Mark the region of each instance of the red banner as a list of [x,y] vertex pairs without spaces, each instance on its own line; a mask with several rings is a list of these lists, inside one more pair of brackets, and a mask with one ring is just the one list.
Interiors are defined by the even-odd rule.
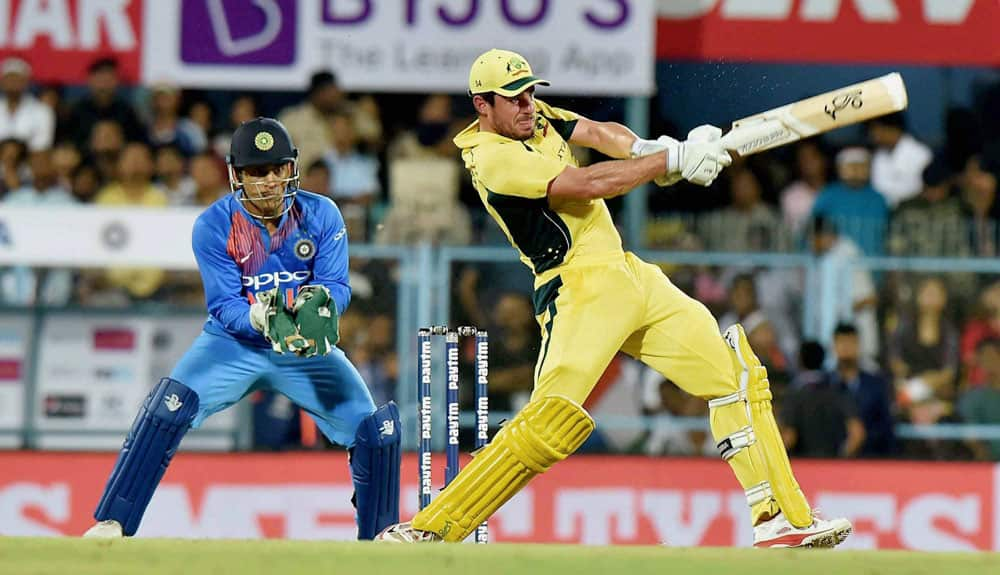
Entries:
[[[726,463],[709,459],[660,459],[633,457],[575,456],[534,481],[490,520],[491,539],[502,541],[626,544],[745,546],[752,541],[745,500]],[[352,491],[345,456],[341,453],[215,455],[182,452],[170,468],[148,509],[139,536],[256,538],[353,539],[355,532],[350,498]],[[855,532],[846,545],[853,548],[900,548],[930,550],[1000,550],[1000,468],[992,464],[798,461],[795,470],[812,503],[828,515],[846,516],[855,523]],[[85,531],[115,457],[109,454],[0,452],[0,535],[77,535]],[[404,459],[403,518],[416,512],[416,458]]]
[[142,0],[105,1],[63,0],[34,1],[28,0],[9,0],[0,3],[0,59],[13,55],[23,58],[32,65],[34,81],[41,83],[53,82],[81,84],[85,81],[88,66],[99,57],[111,56],[117,59],[123,81],[134,82],[139,76],[142,39]]
[[1000,2],[994,0],[786,0],[705,0],[698,2],[658,2],[657,58],[674,59],[748,61],[981,65],[1000,65],[1000,41],[996,35],[1000,27]]

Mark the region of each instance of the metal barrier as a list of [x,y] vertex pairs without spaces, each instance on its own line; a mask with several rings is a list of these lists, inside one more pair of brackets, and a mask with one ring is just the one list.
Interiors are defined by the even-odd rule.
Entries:
[[[435,247],[426,244],[417,246],[351,245],[352,259],[379,259],[393,262],[397,269],[398,286],[395,305],[395,346],[399,369],[395,396],[406,430],[415,430],[417,412],[415,378],[417,329],[424,325],[449,325],[455,282],[455,266],[461,264],[517,262],[516,252],[508,247]],[[817,259],[810,255],[794,254],[703,252],[642,250],[637,253],[648,261],[681,265],[800,270],[805,278],[817,273]],[[30,342],[29,365],[25,368],[27,384],[24,395],[25,427],[0,429],[0,446],[43,446],[38,430],[30,424],[38,409],[36,387],[39,332],[44,318],[67,313],[102,314],[122,312],[36,308],[0,309],[0,317],[31,315],[33,327]],[[877,272],[900,271],[1000,274],[1000,261],[986,258],[969,258],[963,259],[878,257],[857,259],[855,264]],[[906,438],[967,439],[971,437],[994,440],[1000,439],[1000,425],[940,425],[928,426],[897,425],[898,436]],[[601,427],[607,429],[649,429],[658,423],[657,417],[598,417]],[[237,448],[246,448],[248,415],[244,412],[237,427],[229,432],[229,438]],[[806,292],[803,299],[803,315],[832,304]],[[697,417],[692,421],[671,417],[670,424],[689,426],[693,429],[705,429],[706,422]],[[176,310],[154,307],[128,310],[128,314],[177,314]],[[404,435],[405,448],[416,449],[416,437],[410,432]],[[506,415],[498,412],[491,417],[494,425]],[[207,446],[211,446],[210,436],[219,432],[203,433]],[[55,434],[78,433],[67,431],[49,431]],[[804,334],[809,336],[808,327],[803,323]],[[444,434],[436,430],[435,437],[443,438]],[[196,310],[193,315],[202,315],[204,311]],[[438,364],[436,374],[444,372]]]

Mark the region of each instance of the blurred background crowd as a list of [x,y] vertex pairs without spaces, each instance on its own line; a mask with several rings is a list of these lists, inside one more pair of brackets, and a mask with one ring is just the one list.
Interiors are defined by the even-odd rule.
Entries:
[[[740,321],[768,369],[786,442],[792,455],[826,457],[892,457],[1000,460],[1000,440],[897,437],[896,424],[1000,424],[1000,277],[974,272],[936,273],[856,266],[856,258],[995,258],[999,254],[1000,82],[979,92],[972,106],[948,110],[941,142],[924,142],[910,133],[905,115],[884,117],[835,142],[819,138],[735,162],[710,189],[679,186],[650,192],[645,250],[776,253],[810,257],[811,269],[750,264],[698,265],[661,262],[673,282],[709,307],[724,327]],[[306,92],[194,91],[169,83],[123,87],[115,59],[94,60],[83,86],[38,85],[26,61],[9,57],[0,63],[0,205],[54,206],[81,204],[145,207],[206,206],[230,191],[225,161],[231,133],[242,122],[262,114],[277,117],[286,125],[299,149],[300,188],[332,197],[343,212],[353,244],[507,245],[482,207],[451,138],[474,119],[466,98],[444,94],[356,94],[341,90],[334,71],[316,71]],[[529,395],[540,336],[531,303],[531,276],[519,263],[454,264],[450,313],[453,325],[475,325],[491,331],[491,406],[498,411],[516,411]],[[0,267],[0,304],[6,307],[132,308],[140,305],[198,310],[203,304],[198,274],[150,269],[37,269]],[[597,435],[590,449],[653,454],[717,455],[710,436],[686,418],[705,418],[707,406],[627,357],[618,357],[601,383],[627,392],[631,413],[658,416],[651,426],[619,439]],[[341,323],[342,346],[367,380],[379,404],[393,397],[399,381],[395,317],[399,271],[391,261],[355,257],[350,264],[354,301]],[[284,398],[259,395],[255,405],[257,448],[281,449],[317,441]],[[546,100],[601,120],[624,121],[622,99],[550,98]],[[664,133],[683,139],[671,118],[652,107],[652,136]],[[835,305],[811,310],[803,294],[825,291]],[[576,149],[581,164],[601,160],[598,154]],[[622,210],[621,199],[609,203],[616,217]],[[474,350],[464,352],[469,375]]]

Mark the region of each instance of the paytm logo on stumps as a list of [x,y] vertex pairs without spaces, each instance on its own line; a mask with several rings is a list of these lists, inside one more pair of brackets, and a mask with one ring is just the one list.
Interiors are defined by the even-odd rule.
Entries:
[[181,60],[188,64],[279,65],[293,64],[295,57],[297,0],[181,0]]

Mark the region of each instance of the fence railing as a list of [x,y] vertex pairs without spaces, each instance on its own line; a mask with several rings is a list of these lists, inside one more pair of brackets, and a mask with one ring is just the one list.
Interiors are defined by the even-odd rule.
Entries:
[[[452,323],[457,273],[463,265],[485,266],[517,263],[516,253],[508,247],[396,246],[360,245],[351,245],[351,260],[379,260],[391,268],[396,290],[393,304],[395,327],[395,351],[399,365],[395,394],[407,432],[403,435],[408,449],[416,448],[416,332],[422,326]],[[50,438],[92,434],[107,435],[116,445],[127,428],[75,430],[65,426],[58,429],[40,429],[32,423],[39,413],[39,402],[45,400],[39,389],[38,359],[44,344],[41,332],[47,318],[65,314],[67,310],[40,308],[7,309],[3,317],[29,317],[32,326],[27,344],[29,361],[23,370],[25,386],[21,399],[22,424],[15,427],[0,427],[0,446],[47,446]],[[638,254],[649,261],[676,266],[725,268],[732,270],[784,270],[800,274],[805,285],[810,285],[820,271],[822,262],[813,255],[798,253],[745,253],[644,250]],[[857,257],[849,262],[851,269],[862,268],[875,273],[894,272],[1000,274],[1000,260],[989,258],[908,258],[886,257]],[[943,424],[931,426],[898,424],[896,433],[903,438],[969,439],[1000,440],[1000,425]],[[221,435],[228,437],[226,447],[246,448],[248,414],[243,410],[231,425],[221,430],[201,432],[207,449],[217,445],[210,438]],[[807,290],[801,294],[799,326],[804,336],[814,337],[813,326],[804,319],[836,304],[823,295],[828,292],[812,293]],[[661,416],[597,416],[601,428],[611,430],[650,429],[665,422]],[[153,317],[170,309],[155,312],[143,306],[118,312],[79,310],[72,312],[93,317],[111,313],[124,313],[138,317]],[[705,430],[706,422],[700,418],[668,417],[670,424]],[[437,352],[434,365],[435,385],[443,393],[444,381],[443,354]],[[437,418],[433,435],[437,449],[444,447],[443,418]],[[148,386],[152,384],[152,376],[135,374],[133,385]],[[493,412],[491,422],[495,424],[511,414]],[[435,405],[443,406],[444,402],[435,395]],[[530,285],[524,285],[525,292],[530,292]]]

